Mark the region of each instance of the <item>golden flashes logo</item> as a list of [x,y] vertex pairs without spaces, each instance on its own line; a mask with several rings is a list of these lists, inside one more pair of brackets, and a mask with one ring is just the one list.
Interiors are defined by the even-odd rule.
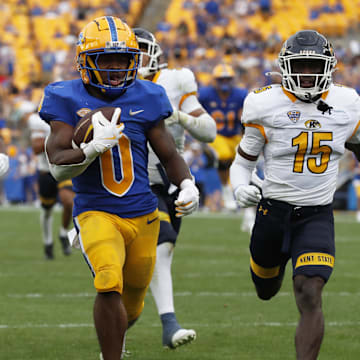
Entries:
[[321,128],[321,124],[320,123],[318,120],[307,120],[304,125],[308,129],[317,129]]

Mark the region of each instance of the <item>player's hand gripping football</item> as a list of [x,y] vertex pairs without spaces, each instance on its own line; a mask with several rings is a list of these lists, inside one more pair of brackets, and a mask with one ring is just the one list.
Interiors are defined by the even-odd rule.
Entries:
[[176,210],[176,217],[180,217],[191,214],[193,212],[198,208],[199,202],[199,192],[196,186],[193,181],[189,179],[186,179],[181,182],[180,187],[181,191],[179,193],[177,200],[175,200]]
[[248,207],[257,205],[261,198],[261,194],[260,190],[257,186],[251,185],[242,185],[238,186],[234,193],[235,195],[236,200],[240,206],[241,207]]
[[124,129],[124,124],[122,123],[119,125],[117,124],[121,114],[121,108],[116,108],[114,112],[110,121],[103,115],[101,111],[94,113],[91,118],[92,122],[94,131],[93,140],[86,144],[81,144],[80,146],[83,150],[86,157],[89,158],[93,158],[105,152],[114,146],[118,144],[118,141],[123,134],[121,133]]
[[1,153],[0,156],[0,180],[6,174],[9,168],[9,159],[7,155]]

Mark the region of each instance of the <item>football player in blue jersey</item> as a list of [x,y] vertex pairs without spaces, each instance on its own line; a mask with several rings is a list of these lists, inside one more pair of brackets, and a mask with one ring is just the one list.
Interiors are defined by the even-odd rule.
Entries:
[[234,83],[235,79],[235,73],[232,67],[226,64],[218,64],[213,71],[214,84],[210,86],[199,88],[199,101],[205,109],[216,122],[217,126],[217,135],[215,140],[211,145],[217,153],[219,160],[219,165],[218,172],[222,185],[224,206],[230,210],[236,210],[236,205],[231,188],[229,184],[229,169],[232,162],[235,157],[235,149],[241,138],[242,131],[241,116],[244,100],[247,94],[247,89],[236,87]]
[[[150,189],[147,170],[148,152],[148,141],[164,167],[170,181],[179,187],[180,191],[176,201],[178,218],[189,214],[197,208],[199,195],[187,165],[177,151],[172,137],[165,129],[164,120],[171,116],[173,111],[164,89],[160,86],[151,82],[136,79],[140,52],[134,33],[126,24],[116,17],[104,16],[91,21],[80,33],[77,45],[77,64],[81,79],[59,82],[47,85],[39,110],[40,116],[50,124],[51,131],[46,144],[46,151],[52,174],[58,180],[72,178],[75,195],[73,213],[78,242],[88,265],[94,277],[94,284],[97,294],[94,305],[94,320],[103,360],[120,360],[122,351],[126,329],[134,323],[142,312],[145,295],[151,279],[155,263],[157,242],[160,222],[157,207],[157,199]],[[76,148],[72,142],[74,128],[84,113],[103,107],[116,107],[110,121],[99,111],[92,114],[93,140]]]

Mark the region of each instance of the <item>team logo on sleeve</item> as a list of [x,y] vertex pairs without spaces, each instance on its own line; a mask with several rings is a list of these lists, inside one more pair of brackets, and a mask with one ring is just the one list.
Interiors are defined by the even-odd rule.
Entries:
[[301,112],[296,110],[292,110],[287,112],[287,115],[292,122],[295,123],[299,120]]
[[76,113],[79,117],[83,117],[84,116],[88,113],[91,112],[91,109],[87,108],[83,108],[79,109]]
[[262,93],[263,92],[272,88],[270,85],[268,86],[267,86],[260,88],[254,90],[253,92],[256,94]]

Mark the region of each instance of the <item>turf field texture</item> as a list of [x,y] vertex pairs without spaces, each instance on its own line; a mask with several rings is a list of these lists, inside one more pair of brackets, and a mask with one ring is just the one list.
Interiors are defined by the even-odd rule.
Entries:
[[[178,320],[184,327],[196,329],[198,337],[194,343],[181,347],[174,351],[162,349],[160,324],[152,297],[148,292],[144,311],[136,325],[127,334],[127,348],[131,353],[129,360],[224,360],[247,359],[252,360],[295,359],[294,344],[294,334],[298,316],[292,292],[291,273],[289,263],[283,287],[278,295],[269,302],[257,300],[249,274],[248,234],[240,232],[240,215],[226,215],[198,214],[185,219],[174,256],[173,271],[175,299]],[[98,360],[99,350],[92,319],[92,307],[95,293],[92,284],[92,277],[79,251],[75,251],[70,257],[62,256],[60,242],[56,239],[54,261],[45,261],[43,256],[39,222],[39,210],[23,208],[0,208],[0,360],[7,360],[89,360]],[[335,270],[325,289],[323,303],[326,324],[325,335],[319,360],[360,359],[360,277],[359,273],[360,245],[360,227],[352,213],[337,213],[336,218],[336,232],[337,250]],[[56,211],[54,225],[55,230],[60,220],[60,213]]]

